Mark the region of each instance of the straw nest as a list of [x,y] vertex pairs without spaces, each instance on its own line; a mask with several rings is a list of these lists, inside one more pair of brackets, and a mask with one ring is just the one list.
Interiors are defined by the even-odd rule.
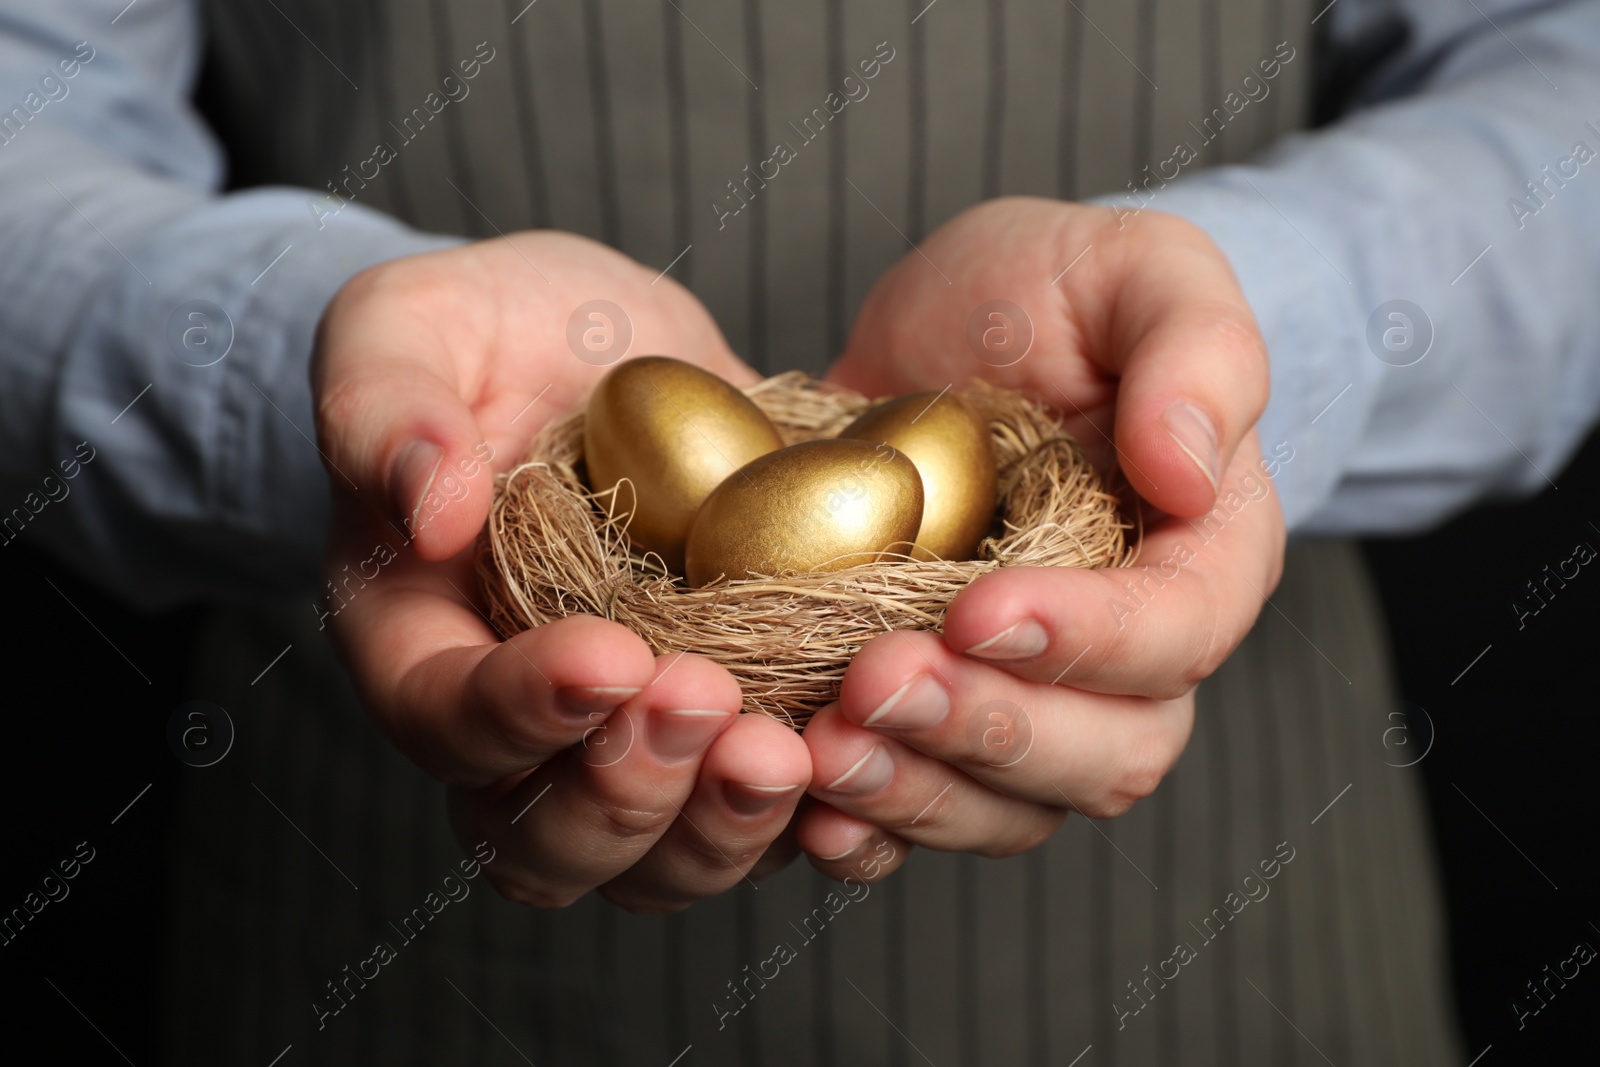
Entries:
[[[565,616],[588,613],[616,621],[641,635],[656,653],[692,652],[720,663],[733,673],[743,689],[745,710],[772,715],[798,728],[836,696],[850,658],[872,637],[896,629],[939,630],[949,601],[972,580],[1002,566],[1101,567],[1123,565],[1133,558],[1115,496],[1051,412],[1020,393],[977,383],[962,398],[990,425],[1000,476],[995,525],[974,560],[919,562],[902,556],[828,573],[789,573],[691,588],[664,570],[658,557],[638,554],[625,535],[627,515],[614,515],[615,492],[590,493],[582,476],[582,413],[551,423],[535,437],[523,462],[497,479],[496,494],[478,561],[493,624],[505,637]],[[794,372],[765,380],[746,391],[790,443],[835,435],[871,403],[864,397]]]

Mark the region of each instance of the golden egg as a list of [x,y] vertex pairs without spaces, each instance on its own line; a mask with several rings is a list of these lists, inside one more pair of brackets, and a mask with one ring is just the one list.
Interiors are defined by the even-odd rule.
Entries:
[[923,517],[913,554],[918,559],[970,560],[993,522],[997,488],[996,464],[988,428],[956,397],[949,394],[917,393],[890,400],[867,411],[844,430],[839,437],[886,443],[911,459],[921,476],[925,498]]
[[687,541],[687,580],[696,587],[725,576],[732,579],[787,571],[836,570],[877,560],[886,552],[907,552],[922,520],[923,490],[920,476],[910,460],[889,446],[858,440],[827,439],[794,444],[751,461],[720,485],[703,504]]
[[659,554],[669,569],[682,572],[685,539],[701,505],[721,482],[750,461],[783,446],[778,431],[759,408],[734,386],[689,363],[652,355],[627,361],[614,368],[598,383],[588,403],[584,429],[584,457],[591,489],[603,493],[626,479],[628,483],[618,490],[615,514],[633,513],[627,532],[636,545]]

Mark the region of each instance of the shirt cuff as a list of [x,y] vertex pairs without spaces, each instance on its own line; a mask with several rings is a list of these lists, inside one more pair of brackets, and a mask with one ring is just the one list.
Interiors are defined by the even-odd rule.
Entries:
[[330,218],[322,197],[301,190],[261,189],[210,200],[128,252],[130,260],[92,304],[79,337],[70,346],[57,397],[57,450],[68,457],[85,440],[97,455],[79,481],[65,555],[99,581],[142,606],[159,607],[187,600],[270,596],[315,585],[327,530],[330,491],[315,437],[309,367],[317,324],[330,299],[352,275],[377,263],[463,244],[460,239],[418,233],[382,214],[349,203]]
[[[1272,172],[1264,168],[1229,167],[1208,171],[1155,190],[1147,208],[1185,218],[1206,232],[1226,256],[1261,330],[1270,357],[1271,397],[1257,426],[1262,452],[1278,461],[1275,483],[1290,531],[1304,524],[1330,499],[1340,480],[1343,458],[1364,428],[1366,399],[1378,380],[1378,360],[1353,360],[1349,355],[1363,350],[1364,338],[1351,327],[1360,320],[1355,286],[1318,253],[1305,232],[1279,206],[1292,206],[1294,191],[1279,188]],[[1116,211],[1123,222],[1144,208],[1130,195],[1096,200]]]

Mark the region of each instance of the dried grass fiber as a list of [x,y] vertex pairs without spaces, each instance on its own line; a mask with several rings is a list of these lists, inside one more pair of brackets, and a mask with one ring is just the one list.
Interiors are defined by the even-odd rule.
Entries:
[[[547,425],[532,441],[524,462],[500,476],[478,562],[492,623],[505,637],[572,614],[592,614],[619,622],[642,636],[658,655],[684,651],[708,657],[732,671],[743,689],[745,710],[774,716],[798,728],[836,696],[850,658],[872,637],[896,629],[939,630],[948,602],[973,579],[1003,566],[1103,567],[1125,565],[1133,556],[1116,496],[1051,412],[1021,393],[976,383],[962,397],[990,425],[999,471],[997,523],[974,560],[921,562],[901,557],[827,573],[782,574],[691,589],[663,569],[659,559],[633,550],[625,534],[626,515],[613,516],[614,492],[593,495],[582,480],[582,412]],[[767,379],[745,391],[777,425],[786,443],[833,436],[871,404],[867,398],[794,372]]]

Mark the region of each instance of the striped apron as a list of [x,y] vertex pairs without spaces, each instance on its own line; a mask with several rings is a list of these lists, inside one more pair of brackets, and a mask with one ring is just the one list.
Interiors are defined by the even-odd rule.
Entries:
[[[1113,822],[1071,818],[1044,848],[1007,861],[918,851],[898,876],[847,897],[802,864],[671,917],[627,915],[592,896],[561,912],[531,912],[500,900],[481,879],[444,883],[465,858],[445,824],[442,790],[392,752],[368,725],[305,606],[221,612],[207,632],[196,689],[228,707],[239,734],[225,761],[191,773],[176,835],[163,1041],[172,1064],[281,1062],[342,1064],[743,1065],[1462,1064],[1447,987],[1440,904],[1419,780],[1384,743],[1397,704],[1380,616],[1355,550],[1326,543],[1293,550],[1282,587],[1243,646],[1201,692],[1194,736],[1181,762],[1154,796]],[[1076,197],[1124,190],[1184,141],[1205,165],[1237,160],[1305,122],[1312,14],[1301,0],[920,0],[847,6],[842,0],[279,0],[263,3],[208,4],[214,58],[206,106],[229,148],[237,184],[288,183],[356,199],[427,229],[483,237],[534,226],[579,231],[673,274],[709,305],[735,349],[762,371],[824,368],[871,283],[926,233],[966,206],[1000,194]],[[291,641],[296,651],[252,688],[239,683]],[[769,162],[779,141],[792,147],[776,178]]]

